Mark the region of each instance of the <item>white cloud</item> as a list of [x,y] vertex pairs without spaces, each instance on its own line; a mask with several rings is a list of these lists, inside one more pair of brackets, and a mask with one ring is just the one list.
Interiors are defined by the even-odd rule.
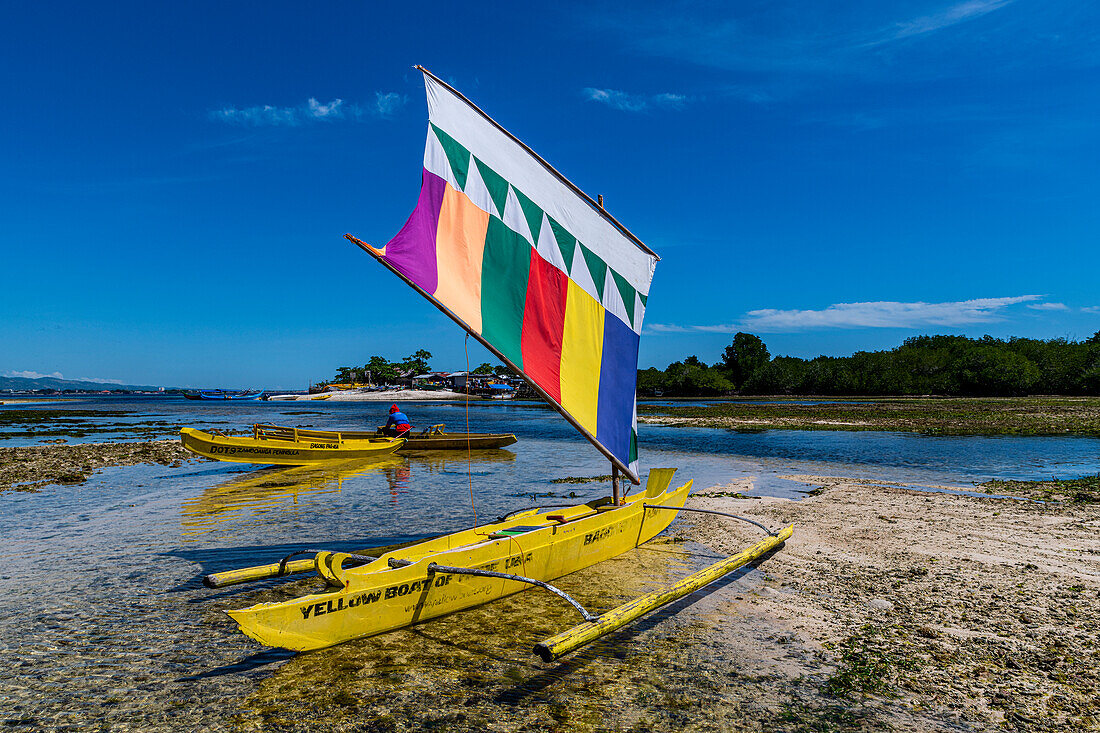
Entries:
[[663,108],[680,109],[687,100],[684,95],[665,93],[650,95],[631,94],[623,91],[611,89],[586,88],[582,91],[586,99],[604,104],[618,110],[632,112],[638,112],[653,108]]
[[[52,373],[43,373],[31,370],[24,370],[22,371],[5,371],[0,374],[5,377],[10,377],[32,379],[41,379],[46,378],[61,379],[65,379],[61,372],[56,371]],[[123,384],[123,381],[118,379],[91,377],[79,377],[68,379],[72,381],[93,382],[107,384]]]
[[936,303],[887,301],[834,304],[820,310],[798,310],[760,309],[747,312],[739,322],[731,324],[688,326],[669,324],[653,324],[647,327],[648,331],[655,333],[705,332],[732,333],[739,331],[772,332],[785,332],[835,328],[911,328],[929,326],[960,326],[998,321],[1003,317],[1003,311],[1009,306],[1041,300],[1041,295],[1023,295],[1010,297],[973,299],[965,301]]
[[1049,311],[1064,311],[1069,309],[1064,303],[1056,302],[1044,302],[1040,303],[1031,304],[1027,306],[1029,309]]
[[342,99],[336,99],[326,104],[321,104],[314,98],[310,98],[307,103],[308,112],[311,117],[316,119],[339,118],[343,116],[341,111]]
[[876,45],[933,32],[985,15],[1008,5],[1013,0],[968,0],[952,6],[939,13],[916,18],[910,21],[899,23],[883,32],[883,37],[867,45]]
[[380,92],[376,92],[376,101],[374,107],[375,112],[382,117],[389,117],[407,102],[407,98],[403,95],[393,92],[384,93]]
[[227,107],[209,112],[210,119],[231,124],[248,127],[275,126],[295,127],[316,122],[350,119],[357,120],[374,117],[389,117],[406,102],[406,97],[394,92],[377,92],[374,105],[363,106],[346,103],[339,98],[323,103],[312,97],[303,104],[295,106],[281,107],[266,105],[241,108]]
[[42,373],[35,371],[28,370],[26,371],[7,371],[3,372],[3,377],[8,377],[34,379],[49,378],[63,379],[61,372],[46,373]]
[[[677,2],[676,12],[622,13],[621,9],[601,11],[597,6],[586,21],[602,34],[618,37],[629,47],[648,54],[742,73],[742,79],[766,98],[787,98],[810,91],[819,92],[822,78],[832,80],[845,77],[878,78],[885,74],[895,84],[901,74],[940,79],[944,72],[925,63],[913,69],[893,55],[896,47],[921,38],[932,42],[946,30],[974,22],[974,34],[988,29],[979,21],[1012,4],[1013,0],[935,0],[939,10],[914,12],[897,3],[845,3],[781,2],[767,3],[733,3]],[[988,39],[984,42],[967,45],[987,54]],[[1023,44],[1013,44],[1014,55],[1019,58]],[[1035,29],[1028,29],[1027,41],[1034,41]]]
[[77,377],[70,381],[90,382],[108,384],[116,384],[120,385],[124,383],[122,380],[117,379],[93,377]]
[[1100,306],[1087,306],[1080,308],[1081,312],[1086,313],[1094,314],[1095,313],[1100,313]]

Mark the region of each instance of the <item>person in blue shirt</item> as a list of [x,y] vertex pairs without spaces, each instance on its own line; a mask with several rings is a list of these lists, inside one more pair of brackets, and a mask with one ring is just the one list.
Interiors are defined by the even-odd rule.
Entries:
[[390,407],[388,420],[383,430],[384,434],[391,436],[402,436],[413,428],[408,418],[399,408],[395,403]]

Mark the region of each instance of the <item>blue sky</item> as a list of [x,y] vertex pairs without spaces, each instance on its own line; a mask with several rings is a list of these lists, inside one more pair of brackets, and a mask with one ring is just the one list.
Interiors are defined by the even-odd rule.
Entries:
[[[661,366],[692,353],[713,363],[738,329],[760,334],[774,354],[809,356],[888,348],[917,333],[1084,338],[1100,329],[1100,205],[1100,7],[1088,2],[997,0],[832,3],[764,0],[759,2],[673,3],[432,4],[188,3],[6,3],[0,10],[0,238],[0,372],[187,386],[300,387],[377,353],[395,359],[425,346],[439,369],[465,365],[463,334],[439,313],[341,237],[346,231],[380,245],[398,230],[416,202],[427,119],[418,62],[452,83],[589,193],[605,195],[608,209],[661,256],[649,303],[640,364]],[[489,356],[471,341],[474,365]]]

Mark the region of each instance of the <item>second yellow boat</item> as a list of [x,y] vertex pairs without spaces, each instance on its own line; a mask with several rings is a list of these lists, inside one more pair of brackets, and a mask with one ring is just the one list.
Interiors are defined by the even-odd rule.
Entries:
[[391,454],[404,444],[404,438],[368,437],[345,439],[337,433],[293,428],[282,428],[264,431],[254,430],[253,435],[231,435],[183,427],[180,432],[184,448],[201,456],[217,460],[242,463],[285,465],[303,465],[340,460],[359,460]]

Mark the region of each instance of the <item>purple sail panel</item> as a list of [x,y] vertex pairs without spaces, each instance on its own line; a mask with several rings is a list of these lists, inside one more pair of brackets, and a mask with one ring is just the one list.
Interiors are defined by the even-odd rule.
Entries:
[[407,222],[397,235],[385,245],[383,258],[390,264],[427,293],[434,294],[438,281],[436,249],[437,226],[446,185],[444,179],[424,169],[418,203]]

